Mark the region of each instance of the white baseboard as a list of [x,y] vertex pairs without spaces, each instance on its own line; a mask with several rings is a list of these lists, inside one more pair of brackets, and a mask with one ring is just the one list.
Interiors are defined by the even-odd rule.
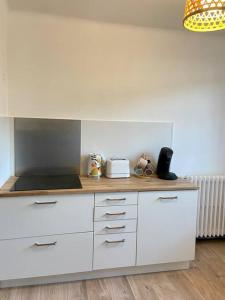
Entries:
[[180,262],[178,263],[172,263],[153,265],[133,267],[121,268],[106,270],[93,271],[89,272],[81,273],[60,275],[54,276],[33,278],[21,279],[2,281],[0,283],[0,288],[15,287],[21,286],[38,285],[46,284],[61,283],[77,281],[82,280],[88,280],[100,278],[113,277],[119,276],[134,275],[166,271],[172,271],[188,269],[190,266],[190,262]]

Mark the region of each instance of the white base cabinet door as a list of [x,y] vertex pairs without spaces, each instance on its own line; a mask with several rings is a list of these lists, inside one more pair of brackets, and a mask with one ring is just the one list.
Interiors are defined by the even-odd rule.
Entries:
[[72,234],[50,236],[0,241],[0,281],[3,280],[17,279],[56,275],[92,271],[93,239],[93,232],[88,233]]
[[142,192],[139,194],[137,242],[137,265],[145,265],[165,263],[180,262],[193,260],[195,255],[196,217],[197,219],[197,205],[198,191],[181,191],[173,192],[169,192]]

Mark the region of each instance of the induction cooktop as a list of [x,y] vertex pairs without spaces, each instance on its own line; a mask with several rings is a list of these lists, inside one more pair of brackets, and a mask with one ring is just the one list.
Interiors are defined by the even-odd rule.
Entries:
[[81,189],[82,187],[80,180],[78,175],[46,175],[42,176],[38,175],[39,176],[25,176],[19,177],[11,189],[12,193],[14,191],[23,191],[42,190],[49,190],[70,189]]

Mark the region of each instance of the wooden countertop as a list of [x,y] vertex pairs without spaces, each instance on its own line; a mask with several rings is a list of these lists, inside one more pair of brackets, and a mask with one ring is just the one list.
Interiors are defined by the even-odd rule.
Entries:
[[183,179],[179,179],[175,181],[168,181],[159,179],[155,177],[145,178],[141,178],[133,177],[126,179],[111,179],[105,178],[95,179],[81,176],[80,179],[83,187],[82,189],[48,190],[23,191],[15,192],[10,192],[10,189],[17,179],[16,177],[11,177],[4,185],[0,190],[0,197],[10,197],[43,195],[78,194],[96,193],[111,192],[130,192],[153,191],[163,191],[186,190],[198,190],[198,187],[189,181]]

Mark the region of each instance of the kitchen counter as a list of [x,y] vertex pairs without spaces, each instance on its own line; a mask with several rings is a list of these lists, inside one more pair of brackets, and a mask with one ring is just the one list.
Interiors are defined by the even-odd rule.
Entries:
[[189,181],[183,179],[179,179],[175,181],[168,181],[159,179],[155,177],[145,178],[141,178],[133,177],[126,179],[110,179],[103,177],[99,179],[95,179],[82,176],[80,178],[83,188],[81,189],[47,190],[21,191],[14,192],[10,192],[11,188],[17,179],[16,177],[11,177],[3,186],[0,190],[0,197],[10,197],[44,195],[49,195],[72,194],[102,193],[107,192],[133,192],[156,191],[193,190],[198,190],[198,187]]
[[147,178],[112,179],[102,178],[98,180],[85,177],[80,177],[84,189],[10,192],[10,187],[14,184],[16,177],[9,179],[0,192],[0,288],[10,286],[44,284],[69,281],[139,274],[162,271],[181,270],[189,268],[190,261],[194,260],[195,251],[198,193],[198,187],[186,180],[168,181],[160,180],[155,177]]

